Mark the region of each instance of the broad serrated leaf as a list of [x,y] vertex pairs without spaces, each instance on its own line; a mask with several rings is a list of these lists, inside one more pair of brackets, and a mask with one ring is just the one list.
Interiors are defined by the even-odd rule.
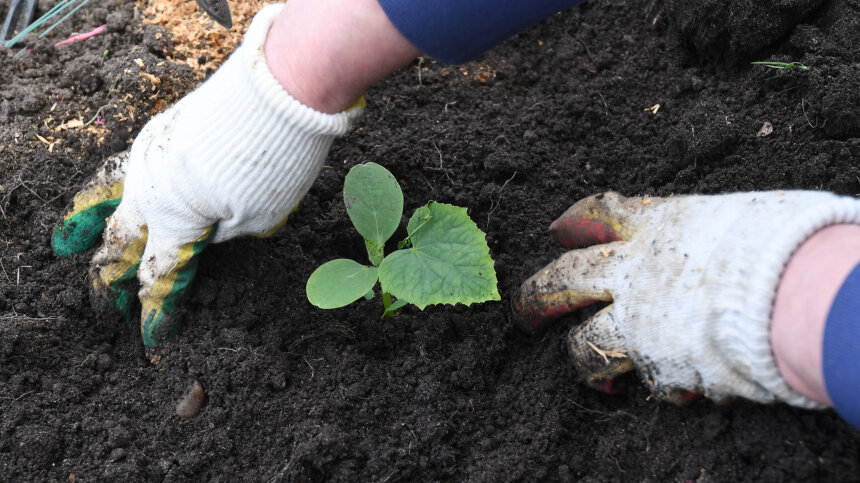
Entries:
[[403,196],[399,185],[393,175],[383,167],[375,163],[354,166],[346,176],[343,190],[344,200],[348,214],[358,232],[374,246],[381,248],[398,227],[403,209]]
[[337,259],[328,262],[317,268],[310,277],[306,285],[306,293],[309,301],[314,305],[323,309],[331,309],[345,306],[368,294],[376,283],[378,275],[377,267],[366,266],[349,259]]
[[494,266],[484,234],[469,217],[465,208],[432,202],[417,210],[408,223],[407,230],[413,247],[393,252],[387,256],[379,267],[379,277],[383,290],[422,309],[431,304],[466,304],[500,299]]

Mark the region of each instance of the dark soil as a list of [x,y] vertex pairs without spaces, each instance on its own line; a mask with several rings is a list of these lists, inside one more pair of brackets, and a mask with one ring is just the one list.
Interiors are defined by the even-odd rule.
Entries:
[[[158,365],[144,358],[137,327],[97,319],[89,304],[86,255],[67,260],[52,255],[48,237],[71,200],[106,155],[125,149],[152,112],[197,85],[189,69],[163,60],[169,39],[155,27],[142,27],[130,3],[110,0],[84,8],[49,41],[30,42],[33,52],[0,64],[0,475],[3,480],[329,480],[352,481],[452,480],[721,481],[860,481],[860,435],[832,413],[738,402],[719,407],[702,400],[682,409],[652,400],[639,384],[625,396],[606,396],[578,383],[563,340],[568,328],[582,319],[569,316],[543,336],[526,336],[511,326],[509,299],[524,279],[563,252],[547,235],[548,224],[578,198],[606,190],[653,195],[803,188],[860,194],[860,1],[594,1],[557,14],[462,68],[424,58],[368,92],[368,109],[356,130],[333,146],[328,165],[286,228],[270,239],[240,239],[206,249],[188,307],[187,325]],[[316,266],[335,257],[364,258],[363,245],[346,218],[339,189],[348,168],[370,160],[387,166],[403,184],[408,214],[429,199],[466,206],[487,237],[497,268],[502,302],[463,307],[405,308],[396,318],[382,320],[379,299],[332,311],[315,310],[305,299],[304,282]],[[180,419],[174,410],[195,378],[203,385],[208,400],[197,418]],[[110,33],[55,50],[52,42],[108,22]],[[103,106],[99,129],[54,131],[49,128],[79,116],[86,122]],[[798,61],[811,68],[778,72],[748,64],[750,60]],[[755,137],[765,121],[773,124],[772,135]],[[160,77],[157,88],[138,73],[142,70]]]

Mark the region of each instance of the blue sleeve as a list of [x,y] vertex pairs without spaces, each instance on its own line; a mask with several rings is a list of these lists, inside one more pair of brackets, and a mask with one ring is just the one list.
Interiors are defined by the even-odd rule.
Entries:
[[823,342],[823,371],[826,390],[838,414],[854,427],[860,429],[860,264],[857,264],[848,276],[838,292],[831,306],[825,326]]
[[421,51],[446,63],[456,64],[471,60],[500,42],[540,20],[585,0],[384,0],[378,0],[388,17],[402,35]]

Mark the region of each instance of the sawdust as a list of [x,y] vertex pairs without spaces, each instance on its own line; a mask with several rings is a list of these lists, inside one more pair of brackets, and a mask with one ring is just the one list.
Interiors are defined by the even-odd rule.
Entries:
[[218,67],[233,51],[241,41],[253,16],[265,5],[273,2],[264,0],[227,0],[232,14],[233,26],[228,30],[221,26],[202,11],[194,0],[138,0],[137,5],[144,14],[144,23],[163,27],[171,32],[173,47],[172,56],[167,58],[174,61],[187,64],[201,78]]

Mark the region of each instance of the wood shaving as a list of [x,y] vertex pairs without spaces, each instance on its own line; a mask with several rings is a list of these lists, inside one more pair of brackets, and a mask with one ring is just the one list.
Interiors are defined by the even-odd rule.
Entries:
[[47,148],[49,153],[52,153],[56,142],[55,142],[53,138],[51,136],[50,140],[38,134],[36,134],[36,136],[39,140],[45,144]]
[[[472,80],[481,84],[485,84],[490,79],[496,77],[496,70],[488,64],[477,62],[473,62],[459,67],[459,71],[465,76],[470,76]],[[428,70],[430,69],[424,66],[423,70]],[[420,65],[418,69],[422,69]]]
[[154,91],[161,81],[157,76],[145,72],[141,72],[140,71],[139,76],[144,78],[148,80],[152,85],[152,90]]
[[143,23],[151,25],[156,25],[166,28],[171,34],[173,46],[172,56],[168,56],[169,60],[187,64],[201,79],[209,70],[214,71],[235,49],[241,41],[249,23],[255,14],[264,6],[272,2],[261,0],[227,0],[232,14],[233,27],[228,30],[221,26],[202,11],[194,0],[138,0],[137,5],[143,12]]
[[605,247],[601,247],[599,250],[603,256],[604,258],[608,258],[614,251],[614,249],[613,248]]
[[159,112],[160,112],[166,108],[168,104],[167,103],[164,99],[156,99],[154,104],[152,108],[148,111],[150,116],[154,115]]
[[55,131],[60,131],[70,129],[77,129],[83,127],[84,123],[82,119],[78,118],[79,119],[73,119],[59,125],[54,128]]

